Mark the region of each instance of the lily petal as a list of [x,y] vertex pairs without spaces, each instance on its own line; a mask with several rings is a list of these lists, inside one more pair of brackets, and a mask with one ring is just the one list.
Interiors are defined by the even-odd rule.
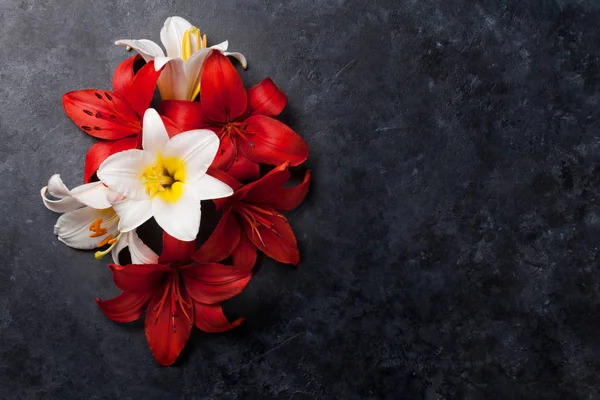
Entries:
[[140,69],[134,76],[128,89],[123,94],[124,99],[128,102],[136,113],[141,116],[151,103],[161,71],[161,67],[155,68],[155,63],[158,64],[158,58],[157,60],[149,62]]
[[247,115],[258,114],[269,116],[276,116],[280,114],[286,106],[287,98],[285,94],[280,90],[277,87],[270,78],[265,78],[255,86],[248,90],[248,106],[246,111]]
[[234,215],[230,212],[225,212],[221,218],[215,229],[209,238],[194,255],[193,258],[196,262],[203,263],[207,263],[218,262],[230,256],[238,244],[240,239],[241,229]]
[[169,266],[158,264],[132,264],[124,266],[111,264],[109,266],[113,274],[113,279],[117,287],[125,291],[138,292],[150,292],[155,290],[164,283],[164,278],[172,271]]
[[103,141],[96,143],[90,147],[87,154],[84,169],[84,183],[90,183],[94,173],[95,173],[104,160],[113,154],[123,151],[136,148],[137,138],[133,137],[131,137],[113,141]]
[[132,199],[141,200],[148,199],[145,186],[140,178],[145,168],[156,161],[156,156],[149,152],[136,149],[131,149],[114,154],[107,158],[100,166],[97,173],[99,179],[112,190],[124,196]]
[[[187,100],[188,90],[188,80],[185,73],[184,61],[180,58],[173,58],[165,65],[158,82],[158,86],[162,100]],[[155,64],[155,66],[159,66],[161,64]]]
[[166,157],[176,157],[182,159],[185,165],[186,173],[186,182],[196,182],[204,175],[214,159],[219,146],[219,139],[211,130],[199,129],[180,133],[169,140],[165,145],[163,155]]
[[121,238],[120,238],[111,252],[115,264],[120,264],[119,259],[119,254],[124,248],[128,248],[131,258],[132,264],[158,264],[158,255],[153,251],[142,241],[134,230],[127,232],[123,233]]
[[192,28],[191,23],[181,17],[174,16],[166,19],[164,24],[160,32],[161,41],[166,50],[168,57],[179,58],[182,56],[181,50],[184,32]]
[[186,131],[203,128],[207,127],[208,123],[204,116],[200,102],[196,102],[184,100],[168,100],[160,102],[159,110],[160,114],[170,119],[180,128],[184,131]]
[[208,49],[202,49],[195,53],[189,58],[184,62],[184,66],[185,74],[188,84],[188,88],[187,97],[188,100],[194,100],[199,92],[200,88],[200,84],[201,72],[203,65],[206,59],[210,54],[212,50],[207,48]]
[[109,300],[103,301],[98,298],[96,300],[101,311],[110,319],[116,322],[127,323],[139,319],[142,315],[144,307],[150,299],[152,293],[143,293],[123,292],[118,296]]
[[124,95],[129,89],[131,85],[132,81],[134,77],[134,65],[137,60],[141,60],[141,55],[136,55],[126,59],[118,65],[113,74],[113,92],[119,96],[124,97]]
[[239,268],[251,270],[254,266],[256,262],[257,256],[257,247],[253,244],[245,233],[242,233],[238,244],[235,248],[232,254],[233,260],[233,265]]
[[128,46],[132,48],[139,54],[143,57],[146,62],[150,61],[157,57],[164,57],[165,55],[163,51],[158,44],[152,41],[145,39],[138,40],[119,40],[115,42],[115,45],[122,46]]
[[63,108],[68,117],[80,128],[86,133],[92,136],[102,139],[114,140],[137,134],[141,131],[141,126],[138,115],[129,103],[122,97],[114,93],[106,91],[94,89],[86,89],[65,93],[62,98]]
[[225,122],[234,120],[243,114],[246,109],[247,101],[247,95],[242,82],[241,78],[229,59],[217,51],[211,53],[206,60],[202,71],[201,80],[202,100],[201,102],[203,111],[207,118],[216,122]]
[[213,333],[218,333],[230,330],[240,325],[244,320],[242,317],[230,323],[223,313],[222,307],[219,305],[208,305],[196,302],[194,302],[194,322],[196,327],[204,332]]
[[[62,181],[59,174],[55,174],[49,179],[48,186],[43,187],[41,190],[41,195],[44,205],[50,210],[56,212],[63,213],[74,210],[84,205],[70,196],[70,191]],[[48,193],[54,197],[59,198],[56,200],[52,200],[47,197]]]
[[170,235],[179,240],[186,241],[191,241],[195,240],[199,230],[201,214],[201,208],[200,201],[196,196],[192,187],[185,183],[181,197],[175,202],[164,201],[160,196],[155,196],[151,201],[151,212],[160,227]]
[[241,292],[245,287],[251,278],[251,274],[250,270],[213,263],[214,264],[197,264],[181,267],[181,273],[185,283],[188,292],[195,301],[205,304],[215,304],[233,297]]
[[[95,249],[107,236],[112,235],[114,238],[118,233],[117,226],[118,218],[114,212],[110,209],[106,210],[99,210],[88,207],[83,207],[76,210],[64,213],[57,221],[54,230],[59,240],[68,246],[73,248],[85,250]],[[101,220],[101,228],[105,230],[101,235],[89,229],[96,220]]]
[[197,196],[199,200],[207,200],[218,199],[228,197],[232,195],[233,191],[231,187],[219,180],[209,175],[206,174],[193,184],[189,184],[194,186]]
[[251,142],[245,141],[237,141],[242,152],[251,160],[258,163],[263,163],[271,165],[279,165],[288,160],[292,166],[297,166],[307,159],[309,149],[307,143],[296,133],[286,125],[281,122],[266,116],[260,115],[253,115],[245,120],[246,130],[251,136]]
[[241,65],[243,69],[247,69],[247,61],[244,55],[238,52],[223,52],[223,56],[224,55],[228,57],[232,57],[236,59]]
[[97,209],[106,209],[111,207],[111,205],[107,198],[109,190],[102,182],[91,182],[93,183],[84,184],[74,188],[70,192],[71,197],[85,205]]
[[[155,154],[159,154],[163,149],[169,140],[169,136],[162,120],[157,111],[151,108],[150,108],[145,111],[143,121],[143,127],[142,146],[145,151]],[[139,175],[138,180],[139,182]]]
[[167,233],[163,231],[163,246],[160,258],[160,263],[166,263],[179,261],[184,262],[189,261],[196,250],[196,245],[195,241],[181,241],[171,236]]
[[[279,212],[272,216],[266,215],[261,215],[272,224],[272,230],[260,225],[255,231],[244,218],[242,222],[245,232],[256,247],[269,257],[279,262],[283,263],[297,265],[300,259],[296,238],[287,220]],[[259,237],[256,231],[258,231]]]
[[[186,315],[190,317],[193,321],[194,310],[191,306],[191,300],[185,290],[181,291],[181,302],[177,301],[171,303],[169,296],[174,297],[177,295],[172,292],[172,285],[166,286],[166,290],[167,301],[161,306],[161,302],[164,293],[161,291],[156,291],[150,301],[145,319],[145,331],[149,346],[157,362],[165,366],[173,364],[189,339],[192,327],[192,323],[187,319]],[[182,309],[182,305],[189,304],[190,307],[186,306]],[[171,309],[174,305],[175,309]]]
[[145,200],[125,199],[123,200],[112,203],[113,208],[119,217],[119,222],[118,229],[122,232],[128,232],[138,227],[152,217],[152,200]]

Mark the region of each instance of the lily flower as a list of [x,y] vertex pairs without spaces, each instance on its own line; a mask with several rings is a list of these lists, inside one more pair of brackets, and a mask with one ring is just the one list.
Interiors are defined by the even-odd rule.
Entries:
[[183,242],[163,233],[163,250],[157,263],[150,264],[110,265],[115,283],[123,292],[115,298],[104,301],[96,299],[100,308],[107,317],[116,322],[129,322],[139,319],[146,308],[145,323],[145,333],[150,348],[156,361],[165,366],[173,364],[190,337],[192,325],[205,332],[214,333],[227,331],[236,327],[244,321],[240,318],[230,323],[224,315],[220,302],[239,294],[249,282],[251,275],[249,271],[235,267],[226,266],[212,262],[200,264],[190,264],[190,258],[195,250],[195,242]]
[[87,153],[84,170],[84,183],[89,183],[101,163],[110,155],[124,150],[136,148],[141,146],[142,118],[143,113],[149,106],[153,96],[160,73],[154,67],[154,63],[150,62],[142,67],[138,72],[134,74],[134,63],[141,57],[136,56],[129,58],[120,64],[114,72],[113,81],[113,91],[94,89],[77,90],[64,94],[62,99],[65,112],[70,119],[87,134],[104,140],[93,145]]
[[[58,174],[51,177],[46,187],[42,188],[41,194],[44,205],[51,211],[62,213],[55,224],[54,231],[60,241],[73,248],[85,250],[89,250],[109,246],[105,251],[98,250],[95,254],[97,259],[111,252],[115,264],[119,262],[118,256],[121,250],[128,246],[133,263],[148,263],[157,262],[158,256],[147,246],[143,243],[134,230],[126,233],[120,232],[117,227],[119,219],[106,197],[110,194],[108,188],[100,182],[96,182],[82,185],[70,190],[65,185]],[[54,200],[48,198],[48,194],[54,197]]]
[[268,77],[246,92],[239,74],[229,60],[218,52],[214,52],[207,58],[201,74],[202,97],[200,102],[174,101],[163,101],[160,106],[161,114],[172,120],[176,125],[185,130],[191,129],[206,128],[213,130],[220,137],[220,149],[212,167],[226,171],[238,179],[256,178],[258,174],[258,163],[276,166],[289,160],[291,166],[297,166],[306,160],[308,155],[308,145],[301,137],[286,125],[272,117],[279,115],[287,103],[286,97]]
[[271,258],[279,262],[296,265],[300,259],[295,236],[286,218],[279,212],[293,209],[305,198],[310,182],[310,170],[306,172],[302,183],[294,187],[284,187],[290,176],[288,169],[289,164],[287,162],[277,167],[255,182],[243,185],[223,171],[210,169],[210,173],[233,188],[235,192],[230,198],[214,201],[217,208],[222,211],[221,219],[211,236],[193,258],[196,262],[204,262],[208,260],[222,260],[232,255],[233,264],[241,268],[252,269],[255,263],[258,249]]
[[157,71],[167,65],[159,80],[158,85],[162,99],[194,100],[200,92],[200,83],[199,78],[203,63],[208,55],[214,50],[237,59],[245,69],[247,65],[246,59],[242,54],[235,52],[227,52],[228,40],[213,46],[207,47],[207,41],[206,34],[202,35],[199,29],[183,18],[175,16],[166,19],[160,34],[161,41],[166,50],[166,56],[161,47],[153,41],[145,39],[137,40],[117,40],[115,44],[132,48],[148,62],[154,60]]
[[144,115],[143,122],[142,149],[132,149],[111,155],[100,165],[97,175],[100,180],[119,196],[110,200],[119,218],[118,230],[128,232],[136,228],[152,217],[170,235],[180,240],[190,241],[195,239],[199,230],[201,211],[200,201],[225,197],[233,193],[231,188],[217,179],[205,174],[212,162],[218,149],[219,143],[217,136],[210,130],[194,130],[180,133],[170,138],[160,117],[154,109],[148,109]]

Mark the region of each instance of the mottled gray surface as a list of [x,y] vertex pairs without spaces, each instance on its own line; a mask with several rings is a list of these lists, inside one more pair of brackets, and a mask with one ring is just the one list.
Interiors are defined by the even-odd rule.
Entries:
[[[0,162],[2,218],[0,225],[0,399],[164,399],[168,398],[345,399],[600,399],[600,277],[599,58],[600,2],[583,0],[495,1],[444,0],[351,1],[300,0],[287,2],[215,0],[153,1],[0,0]],[[117,294],[105,262],[61,245],[51,233],[56,216],[42,207],[38,192],[52,173],[60,173],[70,186],[81,183],[84,155],[93,140],[78,130],[62,112],[60,98],[65,91],[88,87],[109,88],[112,70],[127,55],[111,43],[118,38],[159,38],[159,28],[168,15],[183,15],[205,30],[212,44],[225,40],[248,57],[250,67],[242,76],[249,85],[269,75],[288,94],[289,104],[283,117],[312,146],[308,164],[314,171],[313,192],[303,206],[289,215],[300,242],[303,260],[298,270],[263,260],[262,267],[241,296],[227,307],[249,318],[237,331],[219,335],[195,333],[176,367],[162,368],[155,363],[146,344],[142,324],[119,325],[106,319],[93,299]]]

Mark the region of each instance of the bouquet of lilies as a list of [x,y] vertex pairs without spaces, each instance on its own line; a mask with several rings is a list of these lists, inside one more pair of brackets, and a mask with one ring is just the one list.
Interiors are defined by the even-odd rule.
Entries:
[[[224,314],[220,303],[239,294],[250,281],[259,251],[278,262],[296,265],[300,259],[295,236],[282,211],[294,209],[305,198],[310,182],[310,170],[298,185],[289,185],[289,167],[298,166],[308,158],[308,145],[298,134],[276,118],[286,105],[286,96],[268,77],[247,90],[229,56],[246,68],[246,59],[241,53],[227,52],[228,42],[208,47],[206,36],[182,17],[169,17],[161,30],[160,38],[166,51],[150,40],[120,40],[115,43],[138,53],[124,61],[114,71],[112,90],[90,89],[72,91],[63,95],[63,106],[68,117],[85,133],[99,139],[86,154],[82,185],[70,189],[54,174],[40,193],[47,209],[61,214],[53,230],[59,240],[72,248],[94,250],[97,260],[110,253],[114,263],[109,265],[115,285],[123,292],[115,298],[96,301],[104,314],[113,321],[126,323],[139,319],[145,313],[145,333],[154,358],[162,365],[170,365],[175,361],[188,340],[193,326],[205,332],[225,332],[243,323],[242,318],[230,322]],[[210,237],[198,248],[196,242],[201,222],[201,201],[212,200],[221,217]],[[162,249],[159,255],[143,242],[135,230],[152,217],[162,230]],[[118,261],[127,248],[132,264],[123,265]],[[161,98],[158,108],[150,108],[157,87]]]

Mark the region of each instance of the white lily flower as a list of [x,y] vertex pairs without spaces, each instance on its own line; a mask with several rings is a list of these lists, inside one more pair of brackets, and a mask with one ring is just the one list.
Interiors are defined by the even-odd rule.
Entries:
[[199,231],[201,212],[200,200],[206,200],[227,197],[233,193],[232,189],[221,181],[206,174],[219,148],[219,139],[212,131],[204,129],[186,131],[169,138],[161,118],[154,109],[147,109],[144,115],[143,122],[142,144],[143,150],[133,149],[114,154],[107,158],[98,169],[97,176],[109,188],[121,196],[117,199],[110,199],[115,210],[120,218],[118,228],[121,232],[131,231],[152,217],[170,235],[182,241],[194,241]]
[[[118,231],[118,224],[119,218],[108,200],[109,189],[99,181],[82,185],[70,190],[65,185],[57,173],[50,178],[47,186],[41,189],[41,195],[45,206],[52,211],[62,213],[55,224],[54,231],[60,241],[73,248],[87,250],[98,248],[109,245],[108,249],[94,253],[97,259],[111,252],[115,264],[119,264],[118,256],[121,250],[128,246],[133,264],[154,264],[158,262],[158,255],[142,242],[134,230],[124,233]],[[49,199],[48,194],[56,198],[56,200]]]
[[161,41],[166,50],[166,56],[161,47],[153,41],[145,39],[135,40],[119,40],[115,42],[116,45],[129,46],[139,53],[147,62],[154,60],[156,72],[166,64],[167,64],[158,81],[158,86],[163,100],[193,100],[200,91],[200,73],[205,60],[212,50],[221,51],[224,55],[236,58],[245,70],[247,66],[246,58],[239,52],[227,52],[228,46],[228,41],[207,48],[206,35],[201,36],[200,30],[182,17],[173,16],[166,19],[160,34]]

